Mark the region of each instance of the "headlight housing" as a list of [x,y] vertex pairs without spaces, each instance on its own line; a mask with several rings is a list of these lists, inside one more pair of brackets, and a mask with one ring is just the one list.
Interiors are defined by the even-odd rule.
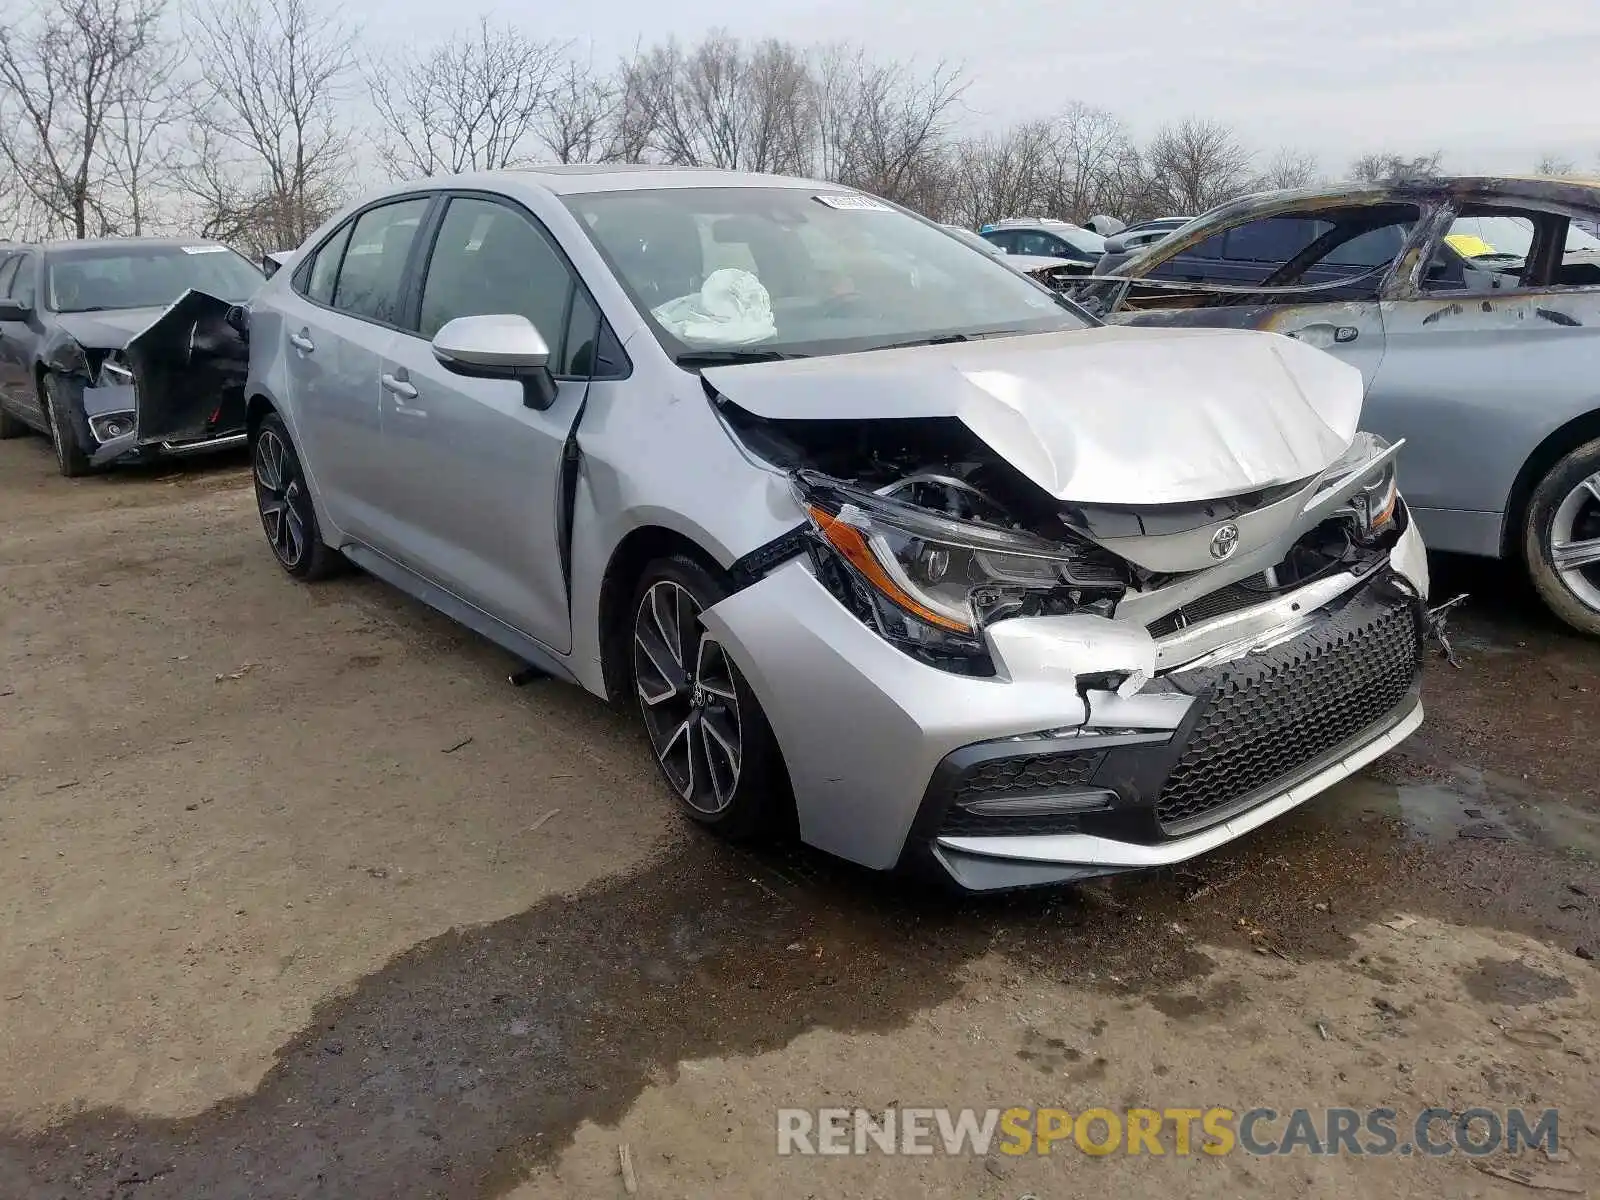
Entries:
[[[1398,492],[1396,460],[1392,457],[1366,479],[1339,511],[1352,517],[1359,533],[1365,537],[1381,533],[1395,518],[1398,506]],[[1329,469],[1325,476],[1329,486],[1337,486],[1352,475],[1365,469],[1371,461],[1391,448],[1391,443],[1375,434],[1359,431],[1345,452]]]
[[795,492],[811,523],[821,579],[837,597],[890,642],[932,665],[966,674],[993,674],[981,629],[1006,617],[1090,611],[1109,615],[1127,585],[1116,567],[1084,548],[1051,542],[1027,533],[945,517],[881,495],[864,492],[811,472],[796,473]]

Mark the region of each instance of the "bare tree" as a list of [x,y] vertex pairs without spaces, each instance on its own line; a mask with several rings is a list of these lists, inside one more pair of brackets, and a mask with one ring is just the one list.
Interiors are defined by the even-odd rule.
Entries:
[[855,89],[852,117],[839,158],[837,179],[923,211],[934,209],[941,186],[942,152],[955,109],[966,86],[959,68],[942,62],[921,74],[910,64],[870,62],[864,55],[854,59]]
[[513,26],[495,27],[481,17],[477,29],[422,52],[405,51],[371,61],[365,76],[382,125],[379,150],[392,177],[398,178],[499,169],[529,161],[549,110],[552,88],[565,61],[565,45],[531,39]]
[[725,33],[715,32],[687,51],[672,40],[638,54],[624,67],[625,113],[637,119],[648,149],[665,161],[683,165],[794,173],[805,170],[811,156],[813,136],[813,83],[804,54],[787,43],[769,39],[750,47]]
[[22,190],[40,210],[48,225],[80,238],[103,227],[106,202],[103,166],[108,134],[118,108],[137,94],[143,82],[138,75],[158,38],[163,0],[52,0],[25,24],[0,25],[0,153]]
[[1044,202],[1051,215],[1080,222],[1098,212],[1129,212],[1138,201],[1130,192],[1137,190],[1137,156],[1121,122],[1108,111],[1074,101],[1050,121],[1053,136],[1049,143],[1048,176],[1044,186]]
[[590,64],[570,59],[558,69],[547,90],[538,122],[539,137],[557,162],[564,163],[604,161],[620,155],[620,119],[624,98],[621,82],[596,72]]
[[1431,153],[1409,157],[1391,152],[1382,152],[1365,155],[1352,163],[1349,174],[1352,181],[1370,184],[1388,184],[1407,180],[1430,178],[1439,174],[1443,157],[1441,149]]
[[352,31],[337,16],[314,11],[307,0],[216,0],[216,5],[199,11],[194,28],[194,49],[200,58],[208,95],[200,119],[219,135],[210,141],[214,149],[228,144],[240,152],[240,167],[259,181],[244,190],[261,202],[256,210],[264,249],[296,247],[337,205],[354,167],[343,104],[354,72]]
[[1542,176],[1561,177],[1571,176],[1576,172],[1576,166],[1571,160],[1557,154],[1546,154],[1541,157],[1535,167],[1535,173]]
[[1285,147],[1278,150],[1271,158],[1252,186],[1258,190],[1305,188],[1316,184],[1321,177],[1318,161],[1315,155]]
[[1247,191],[1250,184],[1251,155],[1229,127],[1213,121],[1190,119],[1162,128],[1145,151],[1144,166],[1149,196],[1168,212],[1199,213]]
[[152,204],[167,191],[176,167],[176,154],[171,136],[178,123],[192,111],[193,88],[182,72],[183,48],[174,41],[154,41],[135,64],[135,85],[119,98],[110,113],[109,126],[101,153],[107,178],[115,184],[115,211],[111,200],[106,201],[104,221],[109,231],[142,236],[152,216]]

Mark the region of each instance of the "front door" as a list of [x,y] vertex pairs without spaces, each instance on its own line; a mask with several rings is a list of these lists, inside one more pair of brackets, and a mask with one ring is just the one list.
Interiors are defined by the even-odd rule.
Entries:
[[[395,482],[386,502],[397,558],[467,601],[559,653],[571,649],[570,616],[558,533],[564,447],[587,387],[587,377],[564,366],[571,304],[589,304],[555,243],[527,214],[505,203],[475,196],[450,198],[422,282],[418,334],[397,336],[382,363],[380,381],[384,461]],[[543,410],[527,406],[520,382],[462,377],[447,370],[434,358],[428,338],[457,316],[517,313],[532,321],[551,348],[551,366],[557,382],[555,402]]]

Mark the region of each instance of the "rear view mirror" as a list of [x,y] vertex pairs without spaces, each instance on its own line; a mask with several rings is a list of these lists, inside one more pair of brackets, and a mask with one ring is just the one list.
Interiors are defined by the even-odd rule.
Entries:
[[0,322],[19,322],[28,320],[31,314],[30,307],[11,301],[0,301]]
[[555,396],[554,380],[549,370],[549,349],[541,333],[527,318],[517,314],[490,314],[456,318],[448,322],[435,334],[431,344],[436,359],[451,372],[470,377],[519,380],[524,383],[525,402],[530,408],[547,409]]

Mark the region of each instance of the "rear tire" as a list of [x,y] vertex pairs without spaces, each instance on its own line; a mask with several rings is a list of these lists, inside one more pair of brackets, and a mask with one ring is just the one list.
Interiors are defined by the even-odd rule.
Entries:
[[79,405],[72,395],[73,387],[69,380],[57,374],[47,374],[44,379],[42,392],[45,405],[47,423],[61,474],[65,477],[76,478],[91,474],[95,469],[82,446],[78,431],[80,420],[78,412]]
[[257,427],[251,441],[252,474],[261,522],[275,556],[287,574],[308,583],[333,575],[346,563],[342,555],[323,541],[305,474],[285,424],[276,413],[267,413]]
[[760,704],[726,649],[700,624],[700,613],[730,594],[728,586],[692,558],[676,554],[648,564],[634,594],[627,634],[629,677],[658,769],[689,818],[731,840],[746,840],[782,832],[790,805],[781,755]]
[[1529,499],[1523,532],[1523,555],[1532,582],[1546,606],[1567,625],[1590,636],[1600,636],[1600,559],[1586,564],[1579,555],[1587,542],[1600,542],[1600,439],[1576,448],[1560,460],[1539,483]]

